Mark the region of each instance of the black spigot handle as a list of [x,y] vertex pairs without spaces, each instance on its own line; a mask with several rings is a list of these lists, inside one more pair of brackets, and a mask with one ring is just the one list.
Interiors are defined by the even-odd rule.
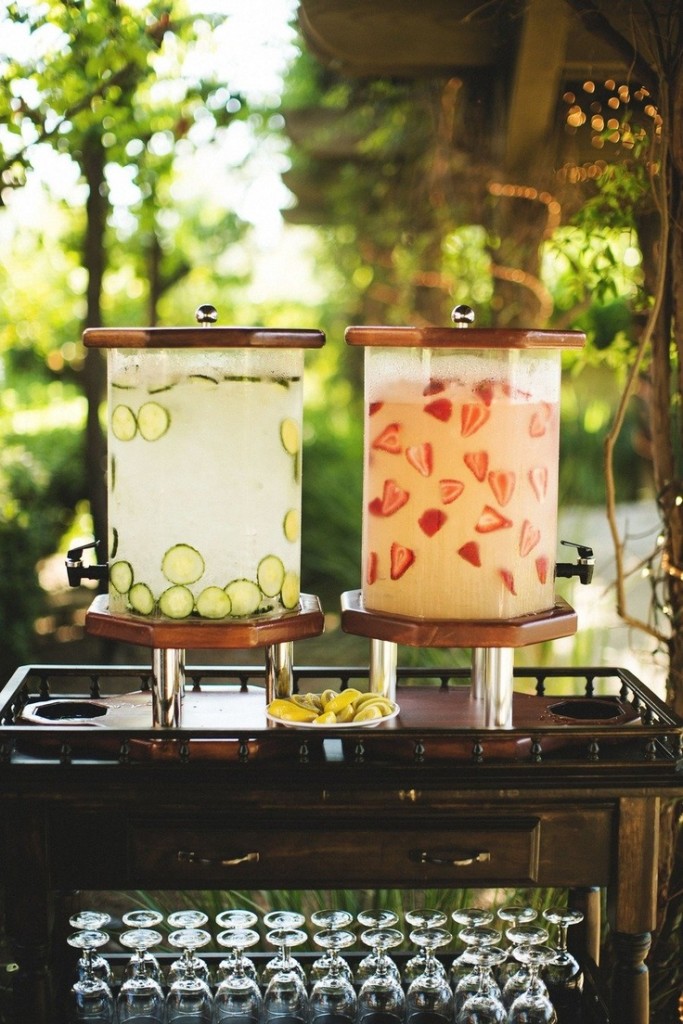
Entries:
[[576,563],[557,563],[555,569],[555,576],[565,578],[578,577],[582,584],[589,584],[592,580],[594,568],[594,556],[593,549],[588,546],[569,541],[562,540],[561,545],[573,547],[577,550],[578,559]]
[[108,564],[95,564],[84,566],[82,560],[84,551],[90,549],[97,549],[99,541],[95,540],[84,544],[76,546],[68,550],[65,564],[66,564],[67,575],[70,586],[77,587],[85,579],[104,581],[108,580]]

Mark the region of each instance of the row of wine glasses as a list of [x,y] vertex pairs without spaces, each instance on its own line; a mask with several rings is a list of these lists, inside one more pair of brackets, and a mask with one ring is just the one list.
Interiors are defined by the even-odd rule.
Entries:
[[[465,949],[448,964],[443,952],[452,939],[447,913],[435,910],[408,910],[404,916],[410,942],[418,951],[399,968],[390,952],[405,942],[405,933],[397,928],[398,914],[389,910],[363,911],[357,915],[361,942],[368,950],[353,970],[342,953],[357,942],[351,912],[332,909],[311,914],[313,943],[322,951],[306,971],[292,951],[308,941],[304,914],[279,910],[263,915],[266,941],[277,951],[260,969],[246,951],[260,942],[257,914],[246,910],[228,910],[216,915],[216,943],[226,951],[213,979],[208,964],[197,952],[212,941],[206,913],[192,909],[169,914],[167,942],[180,953],[164,975],[153,949],[164,940],[158,929],[164,915],[153,910],[136,910],[123,915],[119,942],[131,951],[116,997],[112,968],[99,951],[109,940],[109,914],[85,910],[69,920],[75,930],[67,941],[81,952],[73,991],[73,1021],[166,1024],[378,1024],[525,1024],[555,1024],[558,1018],[548,993],[579,986],[580,968],[566,947],[566,928],[582,919],[580,913],[559,907],[543,911],[547,923],[559,926],[558,948],[548,947],[548,929],[534,922],[537,915],[531,908],[511,906],[498,909],[499,928],[493,927],[494,912],[475,908],[454,911],[451,916]],[[503,930],[509,945],[501,949]]]

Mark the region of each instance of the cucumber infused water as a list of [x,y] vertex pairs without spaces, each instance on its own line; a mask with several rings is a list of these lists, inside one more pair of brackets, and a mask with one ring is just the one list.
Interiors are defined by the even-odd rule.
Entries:
[[108,476],[110,611],[173,618],[231,619],[288,610],[298,607],[300,564],[302,396],[303,353],[300,349],[237,347],[225,349],[160,349],[112,348],[109,352],[109,437]]

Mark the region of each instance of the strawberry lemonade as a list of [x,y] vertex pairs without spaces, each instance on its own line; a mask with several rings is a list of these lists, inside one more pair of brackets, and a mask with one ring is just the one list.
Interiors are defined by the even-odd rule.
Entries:
[[366,387],[362,594],[365,609],[415,618],[449,620],[507,620],[551,609],[554,604],[554,575],[557,535],[560,352],[419,350],[367,348],[366,353]]

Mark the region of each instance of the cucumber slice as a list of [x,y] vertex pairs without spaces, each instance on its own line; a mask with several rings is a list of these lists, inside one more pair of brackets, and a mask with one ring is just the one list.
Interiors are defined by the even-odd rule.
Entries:
[[300,588],[300,582],[299,575],[290,569],[285,575],[280,594],[283,606],[287,609],[293,609],[299,604]]
[[207,374],[193,374],[188,376],[188,379],[191,383],[205,386],[206,387],[215,387],[219,383],[217,379]]
[[161,567],[164,576],[173,584],[184,585],[193,583],[200,579],[205,570],[205,562],[200,553],[192,546],[185,544],[177,544],[168,550],[163,557]]
[[112,564],[109,570],[109,580],[113,587],[121,594],[127,594],[130,590],[133,584],[133,570],[131,564],[123,559]]
[[120,404],[113,409],[111,417],[111,427],[114,437],[121,441],[127,442],[132,440],[137,432],[138,424],[133,410],[128,406]]
[[259,563],[257,570],[257,576],[258,584],[265,597],[274,597],[279,594],[282,587],[285,575],[285,570],[282,562],[276,555],[267,555]]
[[146,584],[140,582],[133,585],[128,592],[128,598],[131,608],[140,615],[150,615],[154,611],[155,605],[155,600],[151,590]]
[[298,454],[300,446],[300,433],[298,424],[293,418],[285,418],[280,425],[280,437],[282,445],[287,453],[294,456]]
[[230,615],[232,607],[231,599],[225,590],[217,586],[209,586],[202,591],[197,598],[196,603],[196,610],[200,617],[212,619],[219,619],[224,618]]
[[146,441],[155,441],[159,439],[167,432],[170,422],[170,415],[164,407],[156,402],[150,401],[142,405],[138,412],[137,423],[140,434]]
[[110,558],[113,559],[115,558],[118,550],[119,540],[118,530],[114,526],[111,529],[110,554]]
[[261,600],[261,592],[256,583],[247,579],[239,579],[231,581],[226,587],[225,591],[231,602],[231,615],[236,617],[253,615],[258,610]]
[[299,539],[300,533],[300,515],[298,509],[291,508],[286,512],[283,522],[283,531],[286,539],[293,543]]
[[174,585],[163,592],[159,599],[159,609],[162,615],[174,619],[180,619],[189,617],[194,609],[194,597],[191,591],[187,587],[180,585]]

